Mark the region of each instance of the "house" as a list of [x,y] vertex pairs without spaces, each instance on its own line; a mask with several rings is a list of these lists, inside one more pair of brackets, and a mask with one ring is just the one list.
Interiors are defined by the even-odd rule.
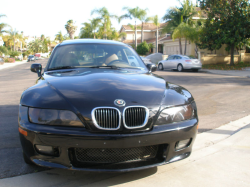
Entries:
[[[144,41],[148,42],[146,43],[151,43],[155,45],[156,39],[156,35],[157,27],[153,24],[155,23],[144,23],[143,29],[143,33]],[[119,32],[124,32],[127,34],[126,37],[122,38],[121,41],[122,42],[130,45],[135,44],[135,31],[128,25],[122,25],[122,26]],[[168,38],[171,36],[168,34],[164,34],[161,32],[162,28],[168,23],[161,23],[159,28],[158,31],[158,41],[163,41]],[[141,42],[141,24],[137,25],[137,44],[140,44]],[[158,48],[158,52],[161,53],[163,53],[163,45],[161,44],[159,44]]]
[[0,37],[0,46],[3,46],[4,44],[4,42],[1,36]]
[[[212,61],[214,62],[213,63],[223,63],[227,62],[227,60],[229,53],[226,49],[226,45],[222,45],[222,47],[218,50],[210,51],[206,49],[201,49],[197,48],[198,52],[196,54],[195,48],[196,50],[196,46],[193,42],[187,41],[186,50],[186,55],[191,56],[197,56],[198,53],[198,58],[204,63],[210,63],[211,63],[211,60],[208,62],[204,59],[212,59],[210,58],[206,58],[206,56],[213,56],[213,59],[217,59]],[[167,25],[167,23],[161,23],[159,30],[158,47],[158,52],[164,54],[162,55],[167,55],[180,54],[179,39],[173,40],[170,34],[163,34],[161,31],[163,27]],[[152,23],[144,23],[144,40],[148,43],[152,43],[155,47],[156,38],[156,26]],[[128,35],[121,40],[121,41],[127,44],[132,45],[130,44],[135,44],[135,36],[134,38],[135,33],[133,29],[128,25],[122,25],[120,32],[124,32]],[[199,15],[194,15],[196,16],[192,17],[193,20],[202,19],[206,19],[207,14],[203,13],[199,7],[196,7],[197,12],[198,11]],[[137,44],[141,44],[141,30],[140,27],[137,31]],[[182,46],[182,51],[184,55],[185,43],[185,38],[181,38]],[[239,53],[235,48],[235,55],[239,55]],[[137,26],[141,27],[141,24],[137,25]],[[154,48],[153,52],[155,52],[155,48]],[[218,59],[223,59],[221,60],[217,60]]]

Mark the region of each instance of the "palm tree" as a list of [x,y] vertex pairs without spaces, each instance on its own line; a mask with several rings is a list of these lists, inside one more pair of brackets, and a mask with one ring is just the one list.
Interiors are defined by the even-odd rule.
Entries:
[[[5,33],[9,32],[3,29],[10,26],[9,25],[5,23],[0,23],[0,35],[3,33]],[[0,18],[2,17],[6,17],[7,16],[2,14],[1,13]]]
[[[187,41],[187,38],[189,34],[188,31],[189,33],[189,25],[183,22],[181,24],[177,26],[172,34],[172,37],[173,41],[177,38],[179,39],[180,53],[181,55],[182,53],[182,49],[181,38],[185,38]],[[185,45],[184,55],[186,55],[186,47]]]
[[29,43],[28,47],[28,51],[31,51],[33,53],[38,53],[43,51],[43,46],[44,48],[42,41],[37,39],[35,39],[35,40]]
[[100,25],[101,21],[101,19],[97,18],[95,19],[90,20],[92,31],[93,33],[94,31],[94,40],[96,38],[96,34],[95,34],[97,29]]
[[92,38],[92,31],[91,24],[87,22],[81,24],[85,26],[83,27],[81,27],[80,32],[80,38]]
[[141,44],[144,40],[144,30],[143,32],[144,28],[144,23],[146,23],[150,21],[150,17],[146,17],[146,14],[144,17],[143,15],[140,19],[141,22],[142,20],[141,33]]
[[[178,10],[180,9],[174,8],[170,8],[167,12],[162,19],[166,21],[167,23],[167,25],[161,30],[165,33],[171,33],[171,35],[174,31],[180,24],[183,20],[183,16],[182,16],[180,11]],[[182,54],[181,38],[179,38],[179,42],[180,54]]]
[[102,20],[103,24],[103,33],[104,39],[107,39],[107,32],[111,30],[111,18],[115,18],[117,19],[119,18],[115,15],[111,15],[108,11],[106,7],[101,7],[103,8],[97,9],[92,10],[91,15],[96,14],[97,14],[101,17],[95,19],[98,20]]
[[137,27],[136,22],[138,18],[139,20],[146,16],[147,12],[146,14],[146,9],[144,10],[145,9],[141,9],[138,7],[132,8],[126,7],[122,7],[124,8],[122,9],[127,11],[127,14],[122,15],[119,19],[119,22],[123,19],[127,18],[132,19],[134,19],[135,23],[135,46],[137,49]]
[[126,34],[127,33],[123,32],[120,33],[115,30],[115,28],[111,28],[112,31],[108,37],[110,40],[116,40],[117,41],[121,38],[126,36]]
[[65,29],[66,29],[69,35],[70,39],[74,39],[74,33],[76,32],[77,26],[74,25],[73,20],[68,20],[66,26],[65,24]]
[[152,22],[153,20],[153,22],[157,29],[156,30],[156,44],[155,49],[156,47],[156,53],[158,53],[158,31],[160,24],[160,22],[158,18],[158,15],[154,15],[156,16],[149,18]]
[[[136,28],[141,29],[139,28],[142,28],[140,26],[136,26],[135,28],[135,26],[131,24],[128,24],[129,27],[130,25],[131,30],[135,31]],[[133,43],[135,46],[135,39],[137,42],[135,35],[133,37]],[[136,48],[135,47],[135,49],[136,49]]]
[[13,49],[15,52],[16,48],[16,41],[17,43],[20,39],[21,42],[22,38],[22,35],[18,33],[18,31],[11,29],[12,30],[8,31],[9,35],[8,38],[13,41],[12,45],[13,43]]
[[95,40],[96,36],[96,31],[99,26],[100,28],[101,19],[98,18],[94,19],[90,20],[89,19],[90,23],[86,22],[81,24],[85,26],[81,28],[80,34],[80,38],[94,38]]
[[69,35],[67,34],[66,33],[63,37],[63,40],[70,40],[71,39]]
[[59,31],[58,34],[54,35],[56,36],[55,39],[56,41],[57,39],[60,43],[65,40],[64,39],[64,38],[61,31]]
[[[189,18],[191,18],[198,13],[197,12],[194,7],[193,4],[188,0],[186,0],[181,3],[181,7],[179,8],[175,8],[171,7],[167,12],[162,19],[168,23],[163,29],[163,32],[172,34],[176,28],[178,31],[176,31],[176,36],[182,34],[184,34],[184,31],[180,31],[181,28],[184,28],[183,25],[181,26],[177,29],[178,26],[183,22],[188,23],[189,25],[193,24],[192,19]],[[181,39],[182,38],[176,37],[179,38],[179,42],[180,54],[182,54],[182,48]],[[187,37],[185,40],[185,47],[184,54],[186,54]],[[178,32],[179,34],[177,34]]]

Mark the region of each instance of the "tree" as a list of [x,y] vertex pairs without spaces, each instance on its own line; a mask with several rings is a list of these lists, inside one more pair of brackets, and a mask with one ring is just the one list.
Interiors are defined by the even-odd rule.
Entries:
[[73,20],[68,20],[66,26],[65,24],[65,29],[66,29],[68,34],[69,34],[70,39],[74,39],[74,35],[76,31],[77,27],[77,26],[74,25]]
[[58,34],[55,35],[55,40],[57,40],[61,43],[63,40],[64,42],[64,38],[61,31],[59,31]]
[[155,16],[150,18],[151,22],[152,20],[154,24],[157,28],[156,31],[156,44],[155,49],[156,47],[156,53],[158,53],[158,31],[160,24],[160,22],[158,18],[158,15]]
[[102,20],[103,27],[102,31],[103,29],[103,38],[106,39],[107,39],[107,33],[110,32],[111,28],[111,18],[119,19],[118,18],[116,15],[111,15],[108,11],[106,7],[101,7],[103,8],[97,9],[92,10],[91,15],[96,14],[97,14],[101,17],[96,18],[96,20]]
[[148,51],[149,53],[149,47],[146,41],[142,42],[142,43],[138,45],[136,50],[139,55],[146,55],[147,53]]
[[28,51],[32,51],[30,52],[35,53],[43,52],[43,48],[44,46],[41,40],[37,39],[35,39],[35,40],[29,43],[28,46]]
[[63,40],[70,40],[71,39],[69,35],[67,34],[66,33],[63,37]]
[[126,34],[127,33],[123,32],[120,33],[115,30],[115,28],[111,28],[112,32],[108,35],[108,39],[112,40],[116,40],[117,41],[121,38],[126,36]]
[[[192,22],[192,17],[197,14],[197,10],[196,12],[195,8],[192,3],[188,0],[184,0],[183,2],[179,1],[181,5],[181,7],[177,8],[176,7],[172,7],[169,9],[168,9],[166,14],[164,15],[163,20],[168,23],[163,29],[164,34],[165,33],[169,33],[173,34],[175,32],[175,36],[179,36],[177,37],[179,40],[179,46],[180,54],[183,54],[182,51],[182,45],[181,38],[184,37],[185,37],[185,45],[184,54],[187,54],[186,53],[187,39],[186,34],[187,28],[183,26],[190,26],[194,24],[193,20]],[[187,24],[189,25],[182,24],[183,22]],[[180,29],[184,29],[183,31]],[[175,29],[176,29],[178,30],[175,31]]]
[[81,24],[85,26],[81,28],[80,33],[80,38],[94,38],[95,40],[96,36],[96,33],[98,28],[101,27],[100,22],[101,24],[101,19],[98,18],[94,19],[90,20],[89,19],[90,23],[86,22]]
[[2,54],[8,55],[9,51],[8,50],[5,46],[0,46],[0,56],[2,56]]
[[43,34],[41,37],[42,47],[42,51],[43,53],[48,52],[48,48],[51,44],[50,38],[48,37],[46,38]]
[[153,49],[154,48],[156,47],[152,44],[154,43],[150,43],[148,44],[149,48],[149,52],[151,53]]
[[81,27],[80,32],[80,38],[93,38],[92,29],[91,24],[87,22],[81,24],[85,26],[83,27]]
[[[131,24],[128,24],[129,27],[130,25],[131,30],[135,31],[135,26]],[[133,43],[135,46],[135,42],[136,38],[134,34],[133,39]],[[142,27],[138,26],[136,27],[139,29]],[[136,48],[135,47],[135,49],[136,49]]]
[[130,18],[128,19],[134,19],[135,23],[135,46],[137,49],[137,27],[136,23],[137,19],[142,20],[143,18],[144,17],[145,17],[147,13],[146,14],[146,10],[141,9],[138,7],[132,8],[126,7],[122,7],[124,8],[122,9],[127,11],[127,14],[122,15],[119,19],[119,23],[122,19]]
[[18,42],[22,42],[23,38],[23,37],[22,35],[18,33],[18,31],[11,29],[12,30],[8,31],[9,35],[7,35],[7,40],[9,40],[10,47],[11,46],[13,46],[13,51],[17,50],[16,49],[16,45]]
[[144,23],[148,23],[150,21],[150,17],[147,17],[145,16],[141,18],[140,21],[142,21],[141,32],[141,44],[144,40]]
[[[3,29],[9,27],[9,25],[5,23],[0,23],[0,36],[2,33],[6,33],[9,31],[5,30]],[[6,17],[6,15],[2,15],[4,14],[0,15],[0,19],[2,17]]]
[[241,48],[248,43],[248,40],[250,37],[250,4],[248,0],[218,0],[216,1],[210,0],[206,1],[201,1],[201,7],[207,11],[207,19],[205,25],[203,29],[203,33],[200,37],[200,42],[199,47],[202,49],[207,49],[212,50],[219,49],[224,43],[229,47],[231,52],[231,56],[230,65],[234,65],[234,51],[235,47]]

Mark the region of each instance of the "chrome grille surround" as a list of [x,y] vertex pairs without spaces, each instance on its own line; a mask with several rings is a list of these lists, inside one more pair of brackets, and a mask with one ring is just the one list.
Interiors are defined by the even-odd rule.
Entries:
[[[119,110],[117,108],[113,107],[97,107],[93,109],[91,113],[93,123],[98,129],[105,130],[118,130],[120,128],[121,122],[121,114]],[[104,127],[100,126],[100,123],[99,125],[96,119],[96,115],[95,111],[100,109],[107,110],[107,112],[109,112],[109,114],[108,114],[104,117],[105,119],[105,126],[113,126],[113,124],[112,125],[113,121],[110,125],[109,121],[110,122],[109,120],[113,120],[113,115],[112,117],[113,113],[110,117],[110,114],[109,116],[111,110],[116,110],[118,114],[118,124],[114,126],[117,126],[113,128],[114,127]]]
[[[134,129],[141,128],[145,126],[146,126],[147,122],[148,122],[149,112],[148,108],[144,106],[127,106],[129,107],[125,107],[123,111],[123,120],[124,126],[128,129]],[[125,113],[127,109],[131,109],[129,108],[141,108],[145,109],[145,117],[144,122],[140,125],[132,126],[128,126],[126,123],[126,113]],[[136,114],[139,115],[141,114]]]

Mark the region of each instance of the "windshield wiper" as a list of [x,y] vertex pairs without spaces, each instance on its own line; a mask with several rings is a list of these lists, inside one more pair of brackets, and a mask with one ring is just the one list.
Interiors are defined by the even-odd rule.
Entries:
[[120,67],[115,66],[111,65],[109,66],[91,66],[88,68],[108,68],[115,69],[119,69]]
[[73,69],[77,67],[74,66],[57,66],[59,67],[54,67],[47,70],[50,71],[48,70],[53,70],[66,69]]

